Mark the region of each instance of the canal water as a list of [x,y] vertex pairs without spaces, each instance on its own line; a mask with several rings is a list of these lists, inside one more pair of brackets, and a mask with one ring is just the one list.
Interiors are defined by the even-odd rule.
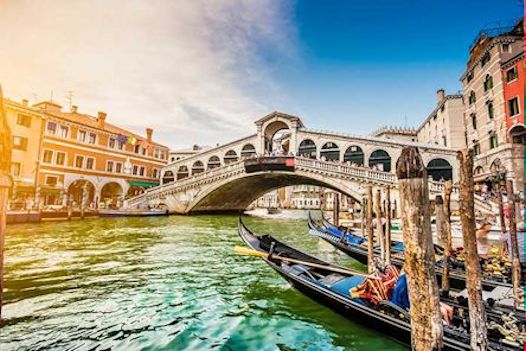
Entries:
[[[160,218],[93,219],[78,221],[9,226],[6,244],[6,292],[5,321],[0,330],[0,350],[9,350],[229,350],[402,350],[406,348],[387,338],[339,315],[295,291],[260,259],[233,255],[232,247],[242,245],[237,233],[237,216],[171,216]],[[305,220],[279,220],[246,218],[246,223],[258,233],[269,232],[289,243],[321,258],[357,269],[364,269],[362,265],[335,251],[331,246],[308,234]]]

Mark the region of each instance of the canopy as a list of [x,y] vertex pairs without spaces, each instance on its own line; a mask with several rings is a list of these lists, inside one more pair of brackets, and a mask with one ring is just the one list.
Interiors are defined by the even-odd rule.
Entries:
[[138,181],[132,180],[128,180],[128,182],[131,186],[144,187],[146,188],[151,187],[158,186],[159,184],[160,183],[156,182]]

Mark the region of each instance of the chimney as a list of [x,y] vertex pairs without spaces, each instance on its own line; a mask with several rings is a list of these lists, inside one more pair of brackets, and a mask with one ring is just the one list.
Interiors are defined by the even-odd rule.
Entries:
[[146,134],[148,142],[152,142],[153,129],[151,128],[146,128]]
[[442,102],[445,98],[445,91],[444,89],[441,89],[437,90],[437,103],[438,103]]
[[28,99],[22,99],[22,105],[25,107],[29,106],[28,105]]
[[71,113],[77,113],[78,111],[78,106],[74,105],[72,105],[71,108]]
[[98,127],[102,129],[105,125],[105,122],[107,114],[104,112],[100,111],[99,110],[97,119],[98,125]]

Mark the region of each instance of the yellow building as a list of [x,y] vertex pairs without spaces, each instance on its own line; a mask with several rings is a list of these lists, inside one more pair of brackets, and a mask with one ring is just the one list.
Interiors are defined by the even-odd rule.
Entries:
[[42,112],[38,109],[29,106],[27,100],[23,100],[19,103],[5,98],[5,110],[7,118],[7,122],[12,132],[12,140],[13,144],[11,173],[12,173],[14,184],[10,205],[10,209],[15,210],[20,209],[24,209],[28,206],[32,206],[37,185],[38,179],[40,151],[44,121]]

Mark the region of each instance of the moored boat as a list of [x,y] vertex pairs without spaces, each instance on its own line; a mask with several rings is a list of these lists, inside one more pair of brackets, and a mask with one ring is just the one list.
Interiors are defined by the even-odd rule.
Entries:
[[[411,340],[411,330],[409,314],[407,310],[387,300],[374,304],[361,298],[355,298],[350,295],[350,290],[363,283],[367,278],[358,275],[337,273],[333,271],[343,268],[327,263],[282,243],[269,235],[258,236],[253,233],[239,220],[238,230],[242,239],[250,248],[263,254],[263,260],[301,292],[315,300],[333,309],[344,316],[357,320],[369,327],[390,336],[402,343],[409,345]],[[444,350],[469,350],[469,331],[465,328],[466,322],[458,313],[451,326],[444,326]],[[501,324],[499,318],[489,313],[488,318],[492,326],[488,334],[491,350],[522,350],[522,345],[517,341],[505,339],[502,333],[493,326]],[[524,322],[520,325],[513,324],[513,329],[523,330]],[[462,315],[467,315],[465,310]]]

